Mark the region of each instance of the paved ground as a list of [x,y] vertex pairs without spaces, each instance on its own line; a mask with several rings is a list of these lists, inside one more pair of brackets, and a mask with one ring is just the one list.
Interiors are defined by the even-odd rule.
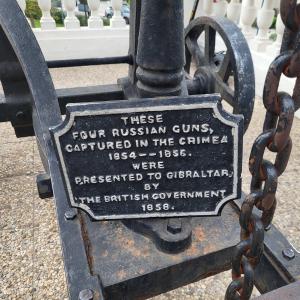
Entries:
[[[9,124],[0,124],[0,131],[0,271],[0,300],[22,300],[37,299],[58,300],[67,299],[67,294],[64,276],[63,265],[54,207],[52,200],[45,201],[38,199],[35,183],[35,177],[42,169],[34,139],[28,138],[17,140]],[[292,243],[299,249],[300,245],[300,216],[299,212],[300,200],[299,192],[300,164],[300,120],[295,120],[292,134],[294,147],[288,168],[279,181],[278,196],[278,206],[274,222],[289,238]],[[56,70],[52,73],[56,87],[64,87],[110,83],[114,82],[118,74],[126,75],[125,67],[116,67],[78,68],[66,70]],[[230,273],[226,272],[155,298],[155,300],[176,299],[204,300],[215,299],[222,299],[227,285],[230,281]],[[253,119],[244,141],[244,191],[248,191],[250,176],[246,165],[254,138],[261,132],[264,110],[260,99],[257,98]]]

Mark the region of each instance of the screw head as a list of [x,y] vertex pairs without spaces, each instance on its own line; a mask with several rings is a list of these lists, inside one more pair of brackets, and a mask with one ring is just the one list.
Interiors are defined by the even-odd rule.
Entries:
[[167,229],[170,233],[175,234],[177,234],[181,232],[182,230],[182,221],[181,219],[177,219],[173,218],[168,220]]
[[291,248],[285,248],[282,252],[283,256],[287,259],[290,260],[294,258],[295,257],[295,253],[293,249]]
[[76,210],[75,209],[71,209],[67,211],[66,210],[64,217],[65,215],[65,219],[68,220],[72,220],[76,218],[77,214]]
[[79,300],[93,300],[93,296],[94,294],[92,290],[88,289],[83,289],[85,290],[81,290],[79,294]]

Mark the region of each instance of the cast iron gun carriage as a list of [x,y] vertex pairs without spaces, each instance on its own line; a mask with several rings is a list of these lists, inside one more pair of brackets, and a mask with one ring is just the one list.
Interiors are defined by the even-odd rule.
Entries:
[[[46,62],[27,22],[15,1],[0,0],[0,77],[5,96],[0,105],[0,122],[11,122],[18,138],[35,135],[46,173],[38,176],[37,183],[41,199],[54,196],[71,299],[144,299],[201,279],[232,267],[233,280],[226,292],[226,299],[249,299],[254,283],[263,294],[299,279],[300,267],[298,252],[289,261],[282,254],[282,249],[292,247],[280,232],[270,224],[276,207],[277,178],[282,174],[287,164],[292,145],[289,135],[295,110],[299,107],[299,79],[292,96],[277,91],[281,74],[291,77],[299,77],[299,19],[297,1],[281,1],[281,14],[287,27],[280,55],[271,66],[265,83],[264,102],[267,112],[263,132],[254,143],[250,159],[250,171],[252,175],[251,194],[246,196],[241,193],[241,173],[242,137],[250,122],[253,109],[254,93],[254,75],[251,57],[246,41],[237,27],[224,18],[202,17],[194,20],[183,30],[183,0],[145,1],[131,1],[130,39],[129,55],[122,57],[101,59]],[[129,67],[128,77],[119,80],[115,85],[55,90],[48,68],[102,63],[127,63]],[[266,148],[277,153],[275,164],[262,159]],[[227,49],[223,54],[216,54],[216,36],[220,36]],[[233,107],[232,114],[225,112],[221,106],[221,99]],[[290,295],[299,286],[287,286]],[[199,47],[198,40],[204,38],[204,48]]]

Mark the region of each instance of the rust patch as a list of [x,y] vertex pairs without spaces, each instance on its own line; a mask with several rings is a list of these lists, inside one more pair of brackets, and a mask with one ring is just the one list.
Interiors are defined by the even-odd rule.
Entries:
[[92,275],[93,273],[94,275],[94,270],[93,266],[94,264],[94,260],[92,252],[92,246],[89,237],[88,230],[87,230],[85,221],[82,212],[78,210],[78,215],[79,221],[81,225],[81,232],[85,248],[85,250],[89,267]]
[[121,269],[123,270],[121,270],[117,272],[117,276],[119,280],[122,280],[126,278],[126,274],[125,270]]
[[126,239],[125,242],[123,239],[123,243],[125,243],[125,247],[133,248],[135,245],[135,243],[133,239],[129,240]]
[[203,227],[197,227],[193,229],[193,231],[194,241],[197,242],[203,241],[205,238],[205,233],[202,228]]
[[138,272],[138,274],[142,274],[141,275],[145,273],[145,270],[143,269],[139,269]]
[[145,248],[137,247],[133,238],[134,237],[129,238],[129,239],[119,236],[118,241],[118,243],[122,249],[126,250],[129,254],[135,257],[139,257],[147,255],[148,252]]
[[107,257],[109,253],[108,254],[108,250],[105,250],[102,254],[101,256],[103,257]]
[[204,247],[203,252],[204,255],[210,253],[215,252],[215,250],[216,250],[214,245],[210,244],[208,244]]
[[186,253],[188,254],[186,255],[193,256],[199,255],[199,249],[197,247],[195,242],[193,242],[190,247],[187,251]]

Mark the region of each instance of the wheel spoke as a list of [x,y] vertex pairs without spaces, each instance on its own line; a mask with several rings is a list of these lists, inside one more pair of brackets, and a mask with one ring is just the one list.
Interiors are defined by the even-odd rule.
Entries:
[[234,107],[238,104],[236,102],[235,104],[234,90],[227,85],[219,75],[218,73],[214,73],[211,75],[213,75],[215,83],[215,92],[217,92],[221,94],[222,98],[223,99],[227,102],[233,107]]
[[[201,45],[200,49],[191,51],[194,53],[198,52],[203,53],[203,62],[195,74],[196,77],[204,78],[205,82],[200,83],[205,87],[196,91],[198,93],[202,92],[206,93],[219,92],[224,100],[230,104],[233,108],[234,113],[244,115],[245,122],[244,127],[246,131],[252,116],[255,91],[254,86],[254,75],[253,64],[250,51],[247,42],[235,24],[224,18],[217,18],[204,16],[196,19],[188,25],[185,31],[185,39],[189,38],[196,41],[201,39]],[[189,51],[186,44],[186,62],[186,70],[188,70],[189,65]],[[241,57],[243,63],[240,63]],[[198,63],[202,61],[198,59]]]
[[197,68],[203,66],[204,60],[204,55],[199,46],[197,42],[197,39],[192,39],[188,37],[186,39],[186,44],[189,51],[189,52],[194,60]]
[[215,46],[216,32],[213,28],[208,25],[206,25],[205,28],[205,56],[206,64],[209,65],[213,62],[213,59],[215,51]]
[[229,52],[227,51],[223,59],[220,67],[218,73],[221,78],[222,78],[223,82],[227,82],[229,78],[232,71],[230,56]]

